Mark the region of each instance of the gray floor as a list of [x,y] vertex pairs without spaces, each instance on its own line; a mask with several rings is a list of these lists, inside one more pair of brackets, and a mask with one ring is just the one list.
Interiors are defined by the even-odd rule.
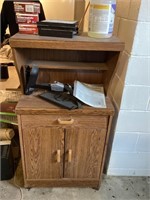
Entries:
[[150,177],[121,177],[107,176],[103,176],[102,184],[99,190],[95,190],[90,188],[31,188],[30,190],[23,188],[23,181],[21,164],[20,164],[17,169],[14,178],[8,181],[0,181],[0,200],[149,200],[150,198]]

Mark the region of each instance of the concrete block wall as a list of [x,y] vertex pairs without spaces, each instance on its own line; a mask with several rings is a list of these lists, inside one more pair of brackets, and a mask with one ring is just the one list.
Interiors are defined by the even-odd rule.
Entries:
[[117,0],[117,7],[114,31],[115,36],[116,35],[125,42],[125,50],[123,53],[119,63],[118,70],[115,75],[111,89],[111,93],[118,111],[118,117],[112,149],[108,171],[108,175],[121,175],[146,176],[150,175],[150,11],[150,0]]

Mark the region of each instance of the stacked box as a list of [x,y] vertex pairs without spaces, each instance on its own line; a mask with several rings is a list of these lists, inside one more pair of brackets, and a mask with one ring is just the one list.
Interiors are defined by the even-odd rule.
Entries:
[[73,36],[78,34],[78,21],[70,20],[71,21],[61,20],[42,20],[44,21],[37,22],[38,30],[39,35],[43,36],[60,37],[68,38],[72,38]]
[[21,13],[19,12],[24,13],[40,13],[40,4],[39,3],[31,2],[14,2],[14,8],[15,12],[18,12]]
[[26,24],[35,24],[39,21],[39,17],[38,14],[30,14],[20,13],[16,13],[16,22],[19,24],[23,24],[21,23]]
[[18,24],[19,29],[19,33],[28,34],[38,34],[37,22],[39,21],[40,5],[40,3],[30,2],[14,2],[14,9],[16,13],[16,21]]
[[37,34],[38,33],[37,26],[36,24],[19,24],[19,33],[26,34]]

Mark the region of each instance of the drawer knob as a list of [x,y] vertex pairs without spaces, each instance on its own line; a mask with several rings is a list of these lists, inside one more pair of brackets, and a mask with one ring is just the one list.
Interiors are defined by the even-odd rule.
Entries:
[[58,119],[58,123],[62,125],[70,125],[74,123],[74,119],[70,118],[72,119],[63,120],[59,118]]

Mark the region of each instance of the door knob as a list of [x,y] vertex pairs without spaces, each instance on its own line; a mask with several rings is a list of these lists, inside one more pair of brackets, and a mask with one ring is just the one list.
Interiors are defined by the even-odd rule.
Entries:
[[68,162],[71,162],[72,158],[72,151],[73,150],[69,149],[68,154]]
[[60,163],[60,150],[57,150],[57,163]]

